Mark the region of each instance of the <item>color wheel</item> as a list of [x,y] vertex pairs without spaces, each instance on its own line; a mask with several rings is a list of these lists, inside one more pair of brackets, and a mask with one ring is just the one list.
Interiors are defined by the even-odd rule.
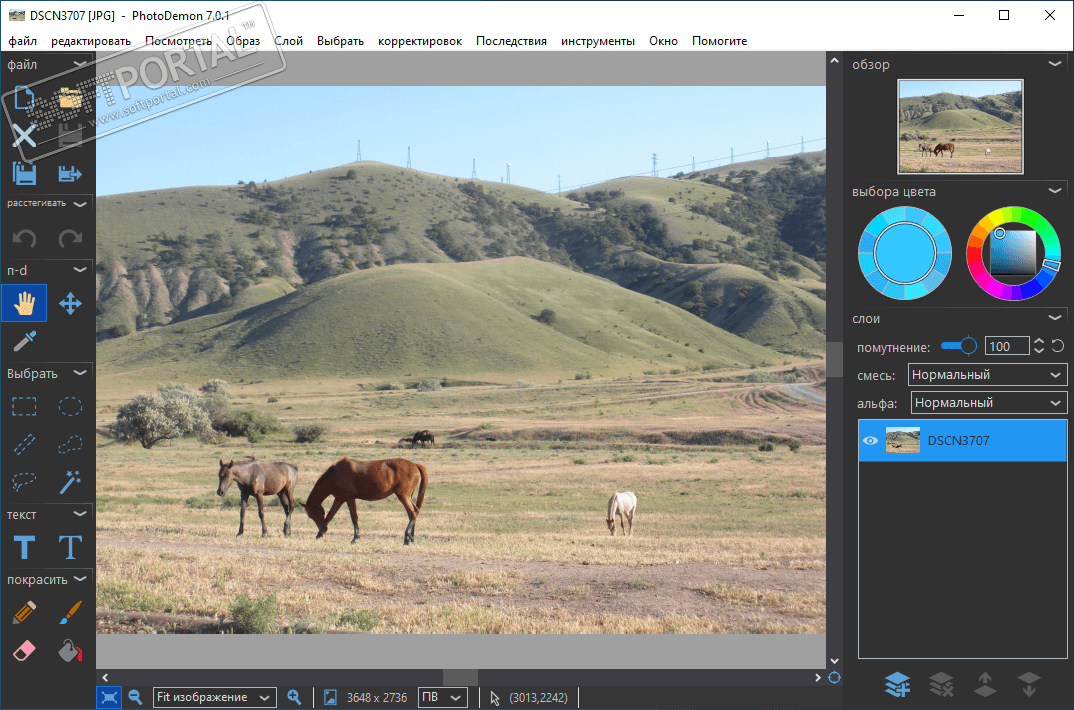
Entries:
[[950,239],[942,224],[928,212],[914,207],[894,207],[876,216],[865,229],[859,242],[858,255],[860,269],[871,286],[884,296],[899,300],[913,300],[924,296],[936,289],[946,276],[951,266],[952,254]]
[[[1061,251],[1059,239],[1054,229],[1044,217],[1030,209],[1016,206],[998,209],[983,217],[973,229],[967,245],[966,258],[971,276],[982,289],[993,297],[1007,301],[1021,301],[1035,296],[1046,288],[1056,276],[1061,264]],[[1003,283],[992,276],[984,264],[983,251],[986,240],[995,228],[1011,222],[1024,224],[1034,230],[1043,243],[1045,254],[1040,269],[1034,278],[1022,284],[1011,285]]]

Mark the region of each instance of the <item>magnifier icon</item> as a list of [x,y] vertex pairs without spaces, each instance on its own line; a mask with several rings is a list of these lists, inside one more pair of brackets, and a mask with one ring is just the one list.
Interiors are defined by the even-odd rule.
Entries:
[[299,697],[298,691],[294,689],[289,690],[287,695],[288,699],[300,705],[301,703]]
[[136,689],[131,689],[128,694],[128,698],[133,701],[139,704],[139,706],[144,705],[140,699],[140,692]]

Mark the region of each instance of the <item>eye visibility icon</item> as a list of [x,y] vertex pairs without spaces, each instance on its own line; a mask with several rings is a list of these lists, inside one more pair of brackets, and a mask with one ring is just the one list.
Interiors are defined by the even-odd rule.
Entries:
[[863,443],[869,445],[873,445],[879,442],[877,438],[873,436],[868,436],[863,439]]

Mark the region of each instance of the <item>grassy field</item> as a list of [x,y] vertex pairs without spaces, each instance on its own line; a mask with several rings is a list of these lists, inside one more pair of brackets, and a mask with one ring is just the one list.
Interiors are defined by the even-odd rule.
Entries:
[[[899,173],[1018,173],[1022,172],[1023,148],[1021,130],[1009,127],[971,128],[943,130],[936,140],[921,140],[899,141]],[[953,157],[950,153],[940,156],[929,153],[923,155],[918,148],[919,143],[939,144],[953,141],[956,147]]]
[[[343,275],[244,311],[209,315],[103,342],[97,348],[98,375],[106,384],[113,378],[146,384],[211,372],[230,381],[301,374],[308,377],[462,376],[475,372],[493,373],[502,381],[513,381],[513,373],[547,372],[560,379],[588,372],[597,378],[640,373],[656,366],[671,368],[771,365],[787,357],[714,327],[680,308],[617,286],[605,280],[532,259],[512,258],[458,264],[407,264]],[[556,313],[552,327],[534,319],[546,308]]]
[[[794,398],[783,384],[756,384],[758,370],[682,373],[662,369],[649,376],[555,382],[465,385],[434,392],[369,390],[351,379],[313,378],[232,383],[234,408],[256,408],[289,426],[316,423],[329,428],[324,441],[298,445],[286,431],[255,445],[236,438],[221,444],[188,440],[147,449],[119,444],[103,433],[120,405],[141,389],[137,382],[117,376],[100,380],[97,408],[97,608],[227,618],[236,597],[277,595],[280,626],[364,630],[379,633],[817,633],[825,631],[825,406]],[[362,538],[352,546],[348,516],[338,515],[325,539],[315,540],[316,526],[297,510],[290,539],[282,536],[283,515],[274,497],[266,509],[267,539],[257,536],[256,508],[248,513],[246,535],[237,539],[238,505],[234,488],[223,500],[215,496],[217,461],[247,457],[293,462],[301,471],[297,497],[304,500],[317,476],[344,453],[359,460],[403,456],[427,465],[432,475],[413,546],[401,545],[406,516],[397,500],[358,504]],[[632,537],[609,536],[604,520],[610,494],[632,489],[640,499]],[[395,441],[424,427],[436,432],[439,448],[400,450]],[[808,379],[822,377],[823,363],[801,364]]]

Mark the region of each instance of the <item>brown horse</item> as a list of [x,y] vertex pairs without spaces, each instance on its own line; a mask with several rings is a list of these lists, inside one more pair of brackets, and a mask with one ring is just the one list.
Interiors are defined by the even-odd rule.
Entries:
[[946,151],[951,152],[949,157],[953,158],[953,154],[956,146],[952,143],[941,143],[936,146],[934,150],[934,155],[938,154],[942,156],[943,152]]
[[256,497],[262,528],[262,537],[267,536],[264,514],[264,495],[278,495],[286,516],[283,532],[285,536],[291,535],[291,514],[295,508],[294,490],[297,484],[298,476],[297,468],[292,464],[280,462],[263,462],[252,459],[237,464],[233,461],[226,464],[220,460],[218,495],[223,497],[227,492],[233,480],[240,490],[240,526],[237,535],[241,536],[244,531],[244,520],[248,499],[252,494]]
[[411,439],[411,448],[421,441],[423,449],[425,446],[425,442],[430,442],[436,448],[435,438],[432,432],[428,430],[422,430],[415,433]]
[[[427,486],[428,474],[424,466],[402,459],[395,459],[371,461],[356,461],[344,456],[341,460],[332,465],[317,481],[303,506],[308,516],[316,523],[319,530],[317,538],[323,537],[327,531],[327,526],[344,502],[348,505],[354,529],[352,544],[359,539],[359,527],[355,499],[374,501],[385,499],[394,493],[406,509],[409,519],[409,523],[404,533],[404,546],[414,540],[415,521],[423,503]],[[322,503],[330,495],[334,496],[334,501],[326,517]],[[416,503],[410,499],[420,482]]]

